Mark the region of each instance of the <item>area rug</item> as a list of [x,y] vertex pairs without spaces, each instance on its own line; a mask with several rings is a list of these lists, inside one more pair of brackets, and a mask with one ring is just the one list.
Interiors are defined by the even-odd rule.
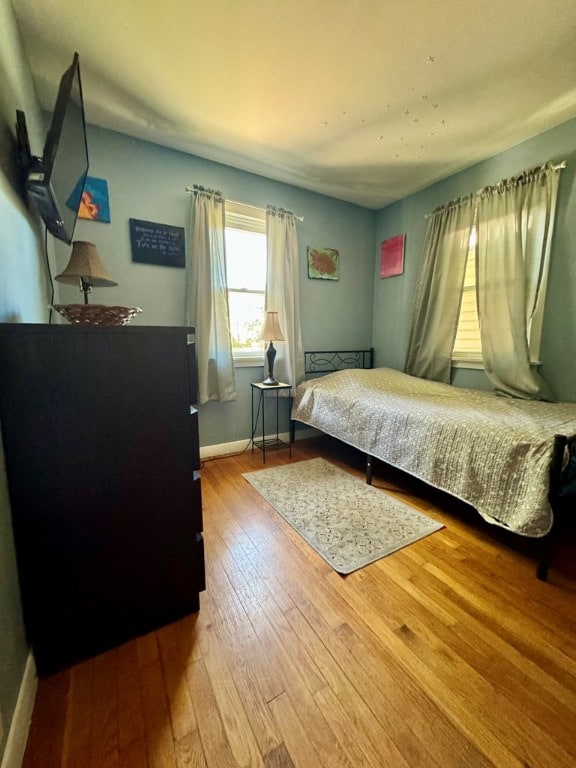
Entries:
[[442,528],[442,525],[383,491],[369,485],[322,458],[318,458],[271,468],[245,473],[244,477],[305,540],[339,573],[348,574],[388,555]]

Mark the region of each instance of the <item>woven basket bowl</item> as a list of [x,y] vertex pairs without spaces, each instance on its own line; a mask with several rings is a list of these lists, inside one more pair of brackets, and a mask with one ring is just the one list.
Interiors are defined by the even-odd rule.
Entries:
[[121,326],[129,323],[132,318],[142,312],[142,308],[136,307],[109,306],[96,304],[70,304],[68,305],[54,305],[54,309],[72,324],[91,325]]

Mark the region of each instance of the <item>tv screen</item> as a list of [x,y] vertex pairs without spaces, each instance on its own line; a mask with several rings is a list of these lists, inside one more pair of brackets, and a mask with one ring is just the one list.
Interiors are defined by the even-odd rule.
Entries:
[[62,76],[54,110],[45,143],[42,158],[33,158],[28,175],[27,188],[48,230],[57,238],[67,243],[71,243],[89,165],[79,59],[76,52],[72,64]]

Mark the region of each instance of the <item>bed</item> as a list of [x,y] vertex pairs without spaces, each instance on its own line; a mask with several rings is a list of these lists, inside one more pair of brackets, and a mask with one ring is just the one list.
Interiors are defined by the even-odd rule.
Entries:
[[487,391],[460,388],[410,376],[394,369],[371,367],[372,357],[364,352],[306,353],[306,372],[325,375],[306,380],[295,390],[291,419],[318,429],[358,449],[367,455],[367,480],[371,483],[372,457],[377,458],[469,503],[488,522],[524,536],[543,539],[545,543],[537,573],[543,580],[547,576],[549,538],[557,516],[570,505],[567,500],[576,497],[576,403],[548,403],[499,396]]

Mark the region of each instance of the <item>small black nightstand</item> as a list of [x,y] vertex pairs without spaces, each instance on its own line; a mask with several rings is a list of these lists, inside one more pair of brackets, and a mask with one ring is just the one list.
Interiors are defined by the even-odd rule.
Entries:
[[[252,454],[254,451],[254,445],[262,450],[263,460],[264,464],[266,460],[266,450],[272,450],[282,447],[287,447],[289,451],[289,455],[291,458],[291,444],[290,439],[287,443],[279,438],[278,424],[280,392],[287,391],[288,415],[290,415],[291,401],[291,385],[280,382],[276,385],[267,385],[259,382],[257,383],[251,383],[252,391],[252,430],[251,434]],[[276,435],[271,437],[266,438],[265,431],[265,404],[267,391],[275,394],[276,406]],[[255,439],[255,435],[258,423],[260,413],[261,411],[262,431],[262,438]],[[257,401],[258,406],[255,412],[255,397],[258,398]]]

